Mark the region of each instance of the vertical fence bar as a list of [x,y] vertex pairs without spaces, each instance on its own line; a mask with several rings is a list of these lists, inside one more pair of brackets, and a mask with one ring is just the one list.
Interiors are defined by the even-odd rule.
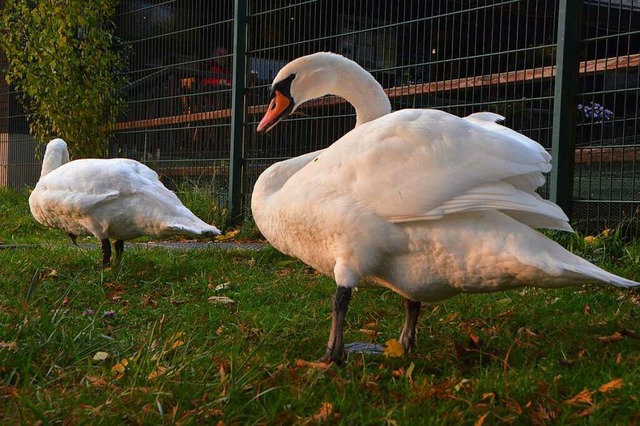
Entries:
[[550,189],[550,199],[561,207],[567,215],[571,217],[571,210],[575,153],[576,86],[578,70],[578,44],[580,20],[580,2],[575,0],[560,0],[559,4],[555,86],[552,133],[552,167]]
[[234,34],[233,75],[231,125],[231,129],[229,177],[229,218],[231,223],[237,222],[242,217],[242,196],[243,158],[243,148],[245,113],[246,59],[247,6],[248,0],[235,0]]

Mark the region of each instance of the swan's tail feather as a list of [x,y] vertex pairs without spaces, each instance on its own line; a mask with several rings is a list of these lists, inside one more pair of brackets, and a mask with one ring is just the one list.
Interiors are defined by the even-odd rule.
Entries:
[[566,268],[570,271],[590,280],[595,280],[622,288],[631,288],[640,286],[640,282],[638,282],[624,278],[608,272],[594,265],[588,263],[586,264],[581,264]]
[[221,231],[214,226],[208,225],[203,222],[203,225],[199,226],[195,226],[190,224],[176,223],[168,226],[167,229],[168,231],[173,232],[180,234],[186,234],[198,236],[216,236],[221,234]]

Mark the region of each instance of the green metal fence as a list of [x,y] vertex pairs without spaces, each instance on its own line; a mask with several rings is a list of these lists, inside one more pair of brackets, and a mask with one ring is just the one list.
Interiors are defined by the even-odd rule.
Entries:
[[110,155],[131,157],[152,165],[170,185],[186,178],[213,185],[218,202],[231,204],[233,217],[249,212],[250,193],[257,176],[273,162],[327,146],[354,127],[354,110],[342,100],[331,97],[305,107],[266,135],[256,135],[255,128],[266,106],[269,83],[280,68],[293,58],[319,51],[335,51],[358,61],[385,87],[394,108],[439,108],[461,116],[484,110],[498,112],[506,117],[506,125],[523,133],[552,151],[555,169],[542,193],[561,204],[583,231],[594,232],[637,217],[640,204],[639,90],[640,86],[640,0],[431,0],[123,0],[116,18],[119,36],[131,45],[127,112],[120,120]]

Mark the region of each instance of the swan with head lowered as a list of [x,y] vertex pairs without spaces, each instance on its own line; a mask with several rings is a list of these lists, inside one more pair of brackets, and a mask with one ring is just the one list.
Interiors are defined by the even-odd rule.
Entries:
[[46,147],[40,179],[29,198],[30,210],[35,219],[45,226],[62,229],[74,240],[80,235],[93,235],[102,242],[103,266],[108,266],[111,258],[111,239],[115,239],[116,260],[120,257],[124,248],[124,241],[143,236],[149,236],[161,238],[174,235],[219,235],[220,231],[214,226],[205,223],[184,206],[177,196],[161,183],[156,172],[135,160],[119,158],[115,159],[81,159],[70,161],[66,143],[61,139],[53,139]]
[[353,287],[371,285],[386,287],[402,295],[407,318],[399,339],[406,351],[412,350],[421,303],[442,300],[460,293],[491,292],[527,286],[550,288],[586,284],[607,284],[629,288],[640,284],[607,272],[575,255],[533,229],[548,228],[571,231],[567,217],[558,206],[541,198],[534,190],[544,183],[543,173],[550,171],[550,155],[536,142],[495,122],[503,117],[490,113],[477,113],[463,119],[439,110],[409,109],[391,113],[387,96],[371,75],[352,61],[333,53],[319,53],[292,60],[274,77],[270,103],[257,131],[267,131],[306,101],[328,94],[342,97],[355,107],[357,127],[325,149],[271,165],[259,176],[252,193],[252,213],[258,228],[275,248],[302,261],[335,280],[337,288],[333,303],[332,323],[325,360],[340,362],[344,358],[343,325]]

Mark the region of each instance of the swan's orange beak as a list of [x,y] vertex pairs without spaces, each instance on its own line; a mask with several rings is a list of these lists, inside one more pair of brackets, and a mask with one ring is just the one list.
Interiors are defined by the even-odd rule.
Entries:
[[291,113],[293,109],[293,100],[288,97],[277,90],[275,90],[271,101],[264,116],[257,127],[257,132],[267,132],[273,128],[277,123]]

